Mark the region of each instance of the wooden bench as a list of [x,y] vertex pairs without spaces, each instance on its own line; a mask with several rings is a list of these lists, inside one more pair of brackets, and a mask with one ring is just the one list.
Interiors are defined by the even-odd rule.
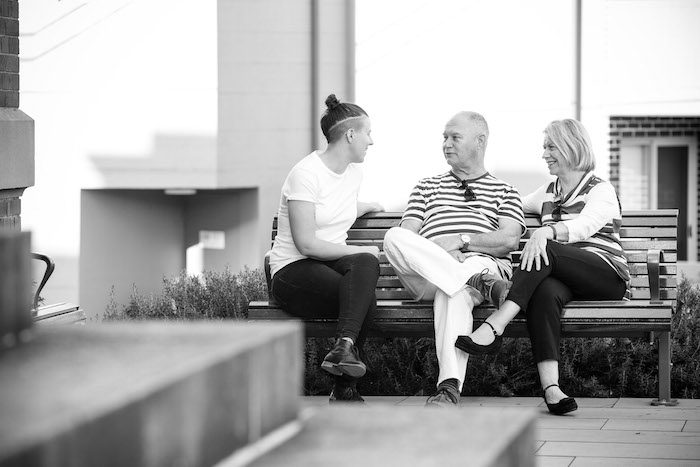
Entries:
[[[623,223],[620,235],[630,265],[632,296],[630,301],[573,301],[566,305],[562,319],[562,336],[567,337],[630,337],[647,338],[652,342],[658,335],[659,347],[659,398],[652,400],[652,405],[675,405],[676,401],[670,398],[670,371],[671,361],[670,338],[672,314],[676,306],[677,268],[677,209],[646,211],[627,211],[623,213]],[[385,336],[408,337],[434,337],[432,302],[415,302],[402,285],[382,251],[380,261],[381,274],[377,285],[378,313],[377,324]],[[357,220],[349,232],[348,244],[376,245],[382,250],[384,235],[389,228],[398,225],[402,214],[397,212],[368,214]],[[270,296],[269,302],[255,301],[250,303],[248,311],[249,320],[276,320],[297,319],[283,311]],[[338,320],[324,318],[304,319],[306,335],[310,337],[332,337]],[[506,329],[505,337],[528,337],[525,317],[521,312]],[[474,308],[475,328],[495,310],[489,304]],[[532,231],[540,225],[537,216],[526,216],[528,231],[521,240],[519,251]],[[270,273],[266,257],[265,268],[269,293],[270,287]],[[277,233],[277,222],[275,218],[272,228],[272,240]],[[513,254],[514,264],[519,263],[520,251]]]

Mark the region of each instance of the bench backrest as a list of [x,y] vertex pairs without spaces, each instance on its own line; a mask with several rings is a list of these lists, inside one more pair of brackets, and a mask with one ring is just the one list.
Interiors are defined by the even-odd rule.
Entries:
[[[624,212],[620,237],[630,266],[631,278],[631,300],[653,301],[660,300],[666,305],[675,307],[676,296],[677,226],[678,211],[674,209]],[[355,222],[348,233],[348,244],[368,245],[375,244],[383,251],[383,239],[387,230],[399,224],[402,214],[398,212],[369,213]],[[403,287],[383,252],[380,256],[381,275],[377,285],[377,299],[408,300],[412,297]],[[540,226],[539,217],[534,215],[526,215],[526,223],[528,230],[521,239],[518,253],[514,251],[513,260],[515,264],[519,263],[521,249],[532,231]],[[659,268],[659,284],[650,284],[649,269]],[[277,221],[275,217],[272,228],[273,241],[277,232]],[[269,271],[266,263],[266,272],[269,290]]]

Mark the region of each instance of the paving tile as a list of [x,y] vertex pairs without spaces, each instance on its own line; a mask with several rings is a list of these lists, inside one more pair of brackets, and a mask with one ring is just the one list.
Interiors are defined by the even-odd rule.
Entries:
[[462,397],[462,404],[477,405],[484,407],[505,406],[512,406],[535,407],[539,406],[543,400],[539,397],[466,397]]
[[551,456],[541,456],[536,454],[536,465],[539,467],[567,467],[571,465],[575,458],[573,457]]
[[694,445],[667,445],[624,443],[603,443],[547,441],[543,447],[538,451],[538,455],[544,455],[584,457],[599,457],[643,459],[697,460],[700,464],[700,446]]
[[682,431],[685,432],[693,432],[700,433],[700,421],[696,421],[692,420],[686,423]]
[[[618,402],[615,406],[617,408],[629,408],[652,407],[651,402],[655,397],[650,397],[648,398],[620,398]],[[667,407],[658,407],[656,408],[675,409],[700,409],[700,399],[677,399],[679,405]]]
[[570,467],[655,467],[697,467],[698,463],[696,461],[660,459],[617,458],[577,457],[573,462]]
[[429,396],[409,396],[400,402],[401,407],[402,406],[424,406],[427,398]]
[[576,400],[579,407],[586,408],[611,408],[615,406],[619,400],[618,398],[581,398],[575,397]]
[[700,410],[690,409],[682,409],[667,407],[626,408],[584,408],[575,412],[578,417],[585,418],[603,418],[626,419],[644,419],[667,420],[700,420]]
[[387,405],[401,405],[402,402],[407,399],[407,396],[363,396],[363,397],[368,405],[382,404]]
[[700,445],[700,434],[696,433],[674,432],[640,431],[612,430],[572,429],[548,428],[543,428],[538,420],[538,427],[534,438],[538,440],[560,441],[597,442],[624,443],[655,444],[677,444]]
[[301,398],[301,402],[302,406],[307,407],[314,407],[327,406],[329,403],[329,395],[319,395],[317,396],[306,396]]
[[608,420],[603,418],[598,419],[588,418],[581,418],[573,416],[555,416],[547,414],[547,416],[539,417],[537,421],[537,426],[540,428],[565,429],[577,429],[600,430],[606,422]]
[[641,419],[611,419],[603,426],[602,430],[630,430],[635,431],[639,430],[644,431],[655,431],[672,432],[676,431],[680,432],[685,424],[685,421],[681,420],[667,420]]

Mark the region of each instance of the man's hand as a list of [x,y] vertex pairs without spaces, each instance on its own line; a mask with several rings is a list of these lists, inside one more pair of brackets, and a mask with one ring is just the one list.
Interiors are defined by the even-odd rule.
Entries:
[[452,252],[454,250],[459,250],[463,246],[463,242],[461,240],[459,235],[448,235],[450,236],[441,237],[433,240],[434,243],[442,248],[448,252]]
[[452,250],[447,252],[458,261],[463,263],[467,256],[465,253],[464,253],[459,250]]

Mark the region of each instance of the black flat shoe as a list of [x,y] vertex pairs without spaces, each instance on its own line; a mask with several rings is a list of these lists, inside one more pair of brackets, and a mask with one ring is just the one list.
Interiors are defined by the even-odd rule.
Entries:
[[487,324],[493,331],[495,338],[493,342],[487,345],[481,345],[476,343],[468,336],[458,336],[455,345],[458,349],[473,355],[479,355],[496,353],[502,345],[502,336],[498,335],[496,331],[491,324],[486,321],[483,324]]
[[546,399],[546,390],[552,387],[559,387],[558,384],[552,384],[543,389],[543,397],[548,408],[549,412],[555,415],[563,415],[570,412],[574,411],[578,409],[578,405],[573,397],[567,397],[562,399],[556,403],[550,404]]

